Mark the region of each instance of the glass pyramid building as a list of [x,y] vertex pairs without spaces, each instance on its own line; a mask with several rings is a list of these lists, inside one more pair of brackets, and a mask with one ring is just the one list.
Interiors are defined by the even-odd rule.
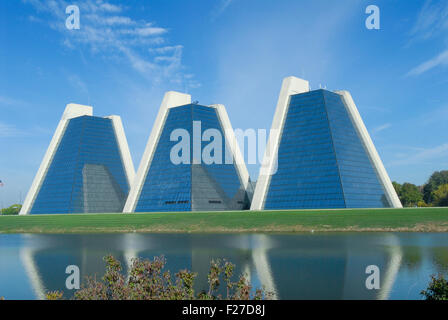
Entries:
[[[150,137],[133,186],[125,207],[125,212],[178,211],[235,210],[248,209],[250,205],[246,190],[249,180],[249,176],[243,160],[240,153],[224,106],[220,105],[204,106],[192,103],[189,95],[169,91],[165,96]],[[203,155],[208,149],[213,159],[207,160]],[[209,149],[212,144],[217,147]],[[179,149],[179,145],[185,147]]]
[[270,139],[256,187],[251,209],[255,210],[268,209],[308,209],[331,208],[371,208],[402,207],[383,165],[349,93],[345,91],[333,92],[324,89],[309,91],[308,81],[292,77],[284,80],[273,122]]
[[73,104],[68,104],[26,198],[20,214],[84,213],[122,212],[130,187],[130,183],[133,179],[135,173],[120,117],[116,116],[102,117],[92,116],[92,107]]

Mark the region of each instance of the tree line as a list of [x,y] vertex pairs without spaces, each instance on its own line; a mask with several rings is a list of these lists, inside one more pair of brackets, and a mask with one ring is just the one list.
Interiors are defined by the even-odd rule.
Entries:
[[406,207],[428,207],[433,206],[440,207],[444,207],[448,206],[448,170],[441,171],[437,171],[432,174],[427,182],[423,186],[418,186],[411,183],[407,183],[400,184],[396,182],[392,182],[394,187],[403,206]]

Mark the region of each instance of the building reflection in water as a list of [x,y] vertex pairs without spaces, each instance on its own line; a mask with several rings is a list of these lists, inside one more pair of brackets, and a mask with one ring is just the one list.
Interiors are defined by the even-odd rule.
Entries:
[[[138,257],[151,259],[155,256],[163,255],[167,260],[166,268],[173,273],[186,268],[198,273],[196,291],[207,290],[207,275],[211,259],[224,258],[236,265],[235,274],[245,273],[254,287],[263,287],[277,299],[389,299],[398,274],[410,264],[409,259],[415,266],[416,258],[424,259],[421,254],[408,254],[406,250],[415,250],[415,246],[403,246],[400,242],[400,237],[393,233],[299,234],[135,234],[89,235],[26,235],[26,245],[22,247],[20,256],[28,278],[33,288],[36,298],[43,299],[46,291],[57,290],[64,290],[67,297],[73,293],[64,288],[66,279],[65,268],[69,265],[76,265],[80,267],[82,277],[96,275],[97,279],[101,278],[105,269],[105,262],[101,258],[110,253],[122,262],[123,270],[126,274],[130,267],[132,259]],[[381,285],[379,290],[368,290],[365,285],[367,275],[364,271],[368,265],[377,265],[380,270]],[[446,270],[448,255],[444,246],[439,252],[436,246],[430,253],[432,259],[436,259],[441,269]]]

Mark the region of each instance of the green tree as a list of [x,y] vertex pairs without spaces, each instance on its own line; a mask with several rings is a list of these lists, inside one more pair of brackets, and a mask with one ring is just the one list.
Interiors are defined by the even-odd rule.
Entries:
[[437,171],[433,173],[426,184],[424,185],[423,190],[423,198],[425,202],[429,204],[435,201],[433,197],[434,193],[441,185],[448,184],[448,170],[443,170],[445,171]]
[[443,207],[448,206],[448,184],[444,184],[444,185],[439,186],[437,190],[433,192],[432,197],[434,200],[434,205],[437,206]]
[[399,196],[403,206],[409,207],[412,206],[416,206],[423,198],[423,196],[419,189],[416,185],[409,183],[404,183],[401,188],[401,193]]
[[395,190],[398,196],[400,197],[402,185],[397,182],[393,181],[392,183]]
[[2,215],[18,215],[21,209],[22,205],[18,204],[15,204],[7,208],[2,209],[1,212]]
[[422,200],[423,196],[420,190],[416,185],[409,183],[405,183],[402,185],[396,182],[392,183],[397,194],[403,206],[407,207],[414,206],[418,205]]

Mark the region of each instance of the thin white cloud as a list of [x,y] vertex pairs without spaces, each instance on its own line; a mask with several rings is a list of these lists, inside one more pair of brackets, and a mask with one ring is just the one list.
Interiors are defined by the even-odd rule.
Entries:
[[125,16],[114,16],[106,17],[96,14],[88,14],[82,17],[85,18],[90,21],[95,21],[95,23],[107,25],[125,25],[129,26],[130,25],[135,25],[133,24],[137,23],[130,18]]
[[211,14],[211,20],[213,21],[217,19],[220,15],[224,13],[229,6],[234,0],[220,0],[218,4],[213,10]]
[[146,27],[144,28],[138,28],[134,30],[133,31],[132,33],[145,37],[155,35],[159,35],[163,34],[167,32],[167,30],[163,28],[150,27]]
[[23,136],[24,134],[24,132],[18,129],[16,126],[12,125],[2,122],[0,122],[0,138],[9,138]]
[[68,77],[68,81],[72,87],[73,87],[81,93],[84,94],[88,95],[89,93],[88,87],[87,85],[78,75],[74,74],[70,74]]
[[99,9],[108,12],[121,12],[122,10],[122,8],[118,6],[112,4],[106,3],[101,3],[100,2]]
[[107,58],[120,58],[116,60],[126,61],[136,71],[140,73],[151,82],[158,83],[165,79],[170,82],[181,83],[187,87],[192,87],[196,85],[194,80],[185,78],[182,63],[182,45],[171,46],[176,49],[163,53],[164,58],[154,58],[148,49],[160,47],[169,41],[164,36],[169,32],[167,28],[157,26],[155,22],[139,19],[135,19],[125,14],[127,8],[121,5],[115,5],[103,0],[90,0],[79,2],[80,16],[80,30],[68,30],[65,26],[66,15],[65,8],[72,3],[63,0],[59,1],[22,0],[26,3],[33,5],[36,10],[47,13],[55,19],[48,19],[50,27],[60,32],[63,37],[62,44],[70,49],[82,50],[87,47],[92,53]]
[[162,56],[156,56],[154,59],[155,62],[163,63],[164,62],[173,63],[171,64],[179,66],[181,62],[183,50],[183,46],[177,46],[173,47],[169,47],[159,48],[156,48],[160,50],[156,50],[154,51],[160,54],[166,54]]
[[[416,22],[410,33],[411,39],[410,43],[421,41],[428,41],[430,40],[442,42],[443,39],[448,40],[448,2],[444,0],[426,0],[421,9],[416,20]],[[433,57],[413,68],[408,73],[407,71],[406,76],[417,76],[438,67],[443,67],[448,66],[448,50],[447,48]]]
[[387,129],[391,127],[393,125],[390,123],[386,123],[381,125],[377,127],[376,126],[373,130],[372,128],[372,133],[375,134]]
[[445,125],[448,118],[448,106],[444,104],[444,106],[434,109],[430,110],[430,111],[423,114],[418,115],[417,119],[412,119],[412,121],[418,121],[419,125],[427,126],[431,125],[432,126],[438,123],[440,123],[442,126]]
[[27,103],[26,102],[19,99],[9,97],[0,95],[0,107],[5,106],[18,106],[27,105]]
[[152,53],[160,54],[164,54],[178,50],[182,50],[183,48],[183,46],[179,45],[175,46],[166,46],[158,48],[149,48],[149,52]]
[[389,163],[389,167],[396,166],[408,165],[413,164],[420,164],[424,163],[433,162],[440,159],[446,159],[448,156],[448,142],[443,144],[439,145],[432,148],[426,148],[420,151],[405,155],[400,159],[395,160]]
[[432,1],[434,0],[426,0],[421,9],[416,20],[416,22],[411,31],[411,36],[416,40],[425,40],[444,32],[448,29],[448,2],[440,0]]
[[420,75],[428,71],[437,67],[442,67],[448,66],[448,49],[438,55],[429,60],[422,63],[408,72],[407,76],[413,76]]

